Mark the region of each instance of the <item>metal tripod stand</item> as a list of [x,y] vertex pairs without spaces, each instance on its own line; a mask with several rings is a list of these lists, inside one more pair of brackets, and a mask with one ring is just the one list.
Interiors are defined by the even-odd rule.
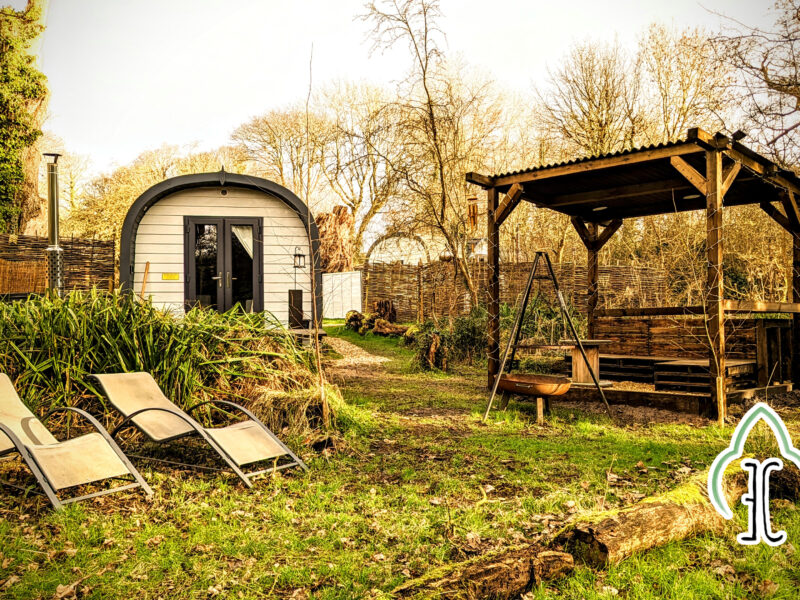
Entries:
[[559,305],[563,320],[567,325],[570,333],[580,351],[581,356],[606,407],[609,417],[613,420],[611,410],[597,376],[587,357],[586,353],[568,311],[547,251],[537,251],[527,282],[524,293],[520,300],[520,304],[501,362],[499,370],[494,379],[492,390],[482,421],[486,421],[496,396],[500,380],[509,362],[509,352],[511,365],[513,363],[521,333],[522,325],[539,262],[543,258],[546,265],[548,277],[553,285]]

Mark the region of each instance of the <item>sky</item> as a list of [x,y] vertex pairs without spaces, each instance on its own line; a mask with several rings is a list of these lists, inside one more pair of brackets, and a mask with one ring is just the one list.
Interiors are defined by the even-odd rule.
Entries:
[[[45,128],[62,138],[68,151],[89,156],[94,173],[107,171],[163,144],[194,145],[200,151],[226,144],[235,128],[252,117],[304,99],[309,89],[309,63],[313,44],[312,87],[316,89],[335,79],[363,80],[389,85],[401,79],[411,63],[406,49],[400,46],[386,53],[371,53],[367,24],[355,18],[365,11],[361,0],[51,0],[41,50],[41,68],[48,79],[51,97]],[[632,48],[649,23],[658,22],[681,28],[699,25],[716,31],[723,21],[718,12],[748,25],[767,27],[773,20],[771,0],[574,0],[567,2],[532,0],[441,0],[447,54],[462,56],[465,61],[489,74],[501,88],[521,93],[546,82],[548,65],[553,68],[573,44],[586,40],[615,41]],[[21,9],[25,0],[11,0],[11,5]]]

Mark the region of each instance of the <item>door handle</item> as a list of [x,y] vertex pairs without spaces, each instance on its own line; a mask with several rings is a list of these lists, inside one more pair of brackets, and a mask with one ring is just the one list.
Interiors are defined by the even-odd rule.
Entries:
[[216,276],[212,276],[211,279],[213,280],[217,280],[218,282],[218,287],[220,287],[221,288],[223,284],[222,279],[222,272],[218,272],[218,275]]
[[232,281],[238,279],[236,278],[232,278],[232,276],[231,272],[227,272],[226,274],[227,276],[227,287],[230,288],[231,288],[232,282],[231,284]]

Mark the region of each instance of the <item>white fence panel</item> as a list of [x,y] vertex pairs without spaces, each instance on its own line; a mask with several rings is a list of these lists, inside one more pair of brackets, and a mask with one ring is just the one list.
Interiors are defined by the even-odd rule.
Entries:
[[356,271],[351,272],[329,273],[323,273],[323,314],[324,318],[338,319],[345,318],[346,313],[351,310],[362,311],[361,271]]

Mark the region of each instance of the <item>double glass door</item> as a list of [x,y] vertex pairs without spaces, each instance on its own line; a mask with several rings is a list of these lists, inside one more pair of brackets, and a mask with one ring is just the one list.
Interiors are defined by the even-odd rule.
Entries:
[[196,305],[213,308],[221,312],[229,310],[238,304],[247,312],[263,311],[262,276],[263,270],[262,223],[260,218],[239,217],[231,218],[207,217],[185,217],[184,239],[185,257],[185,294],[187,310]]

